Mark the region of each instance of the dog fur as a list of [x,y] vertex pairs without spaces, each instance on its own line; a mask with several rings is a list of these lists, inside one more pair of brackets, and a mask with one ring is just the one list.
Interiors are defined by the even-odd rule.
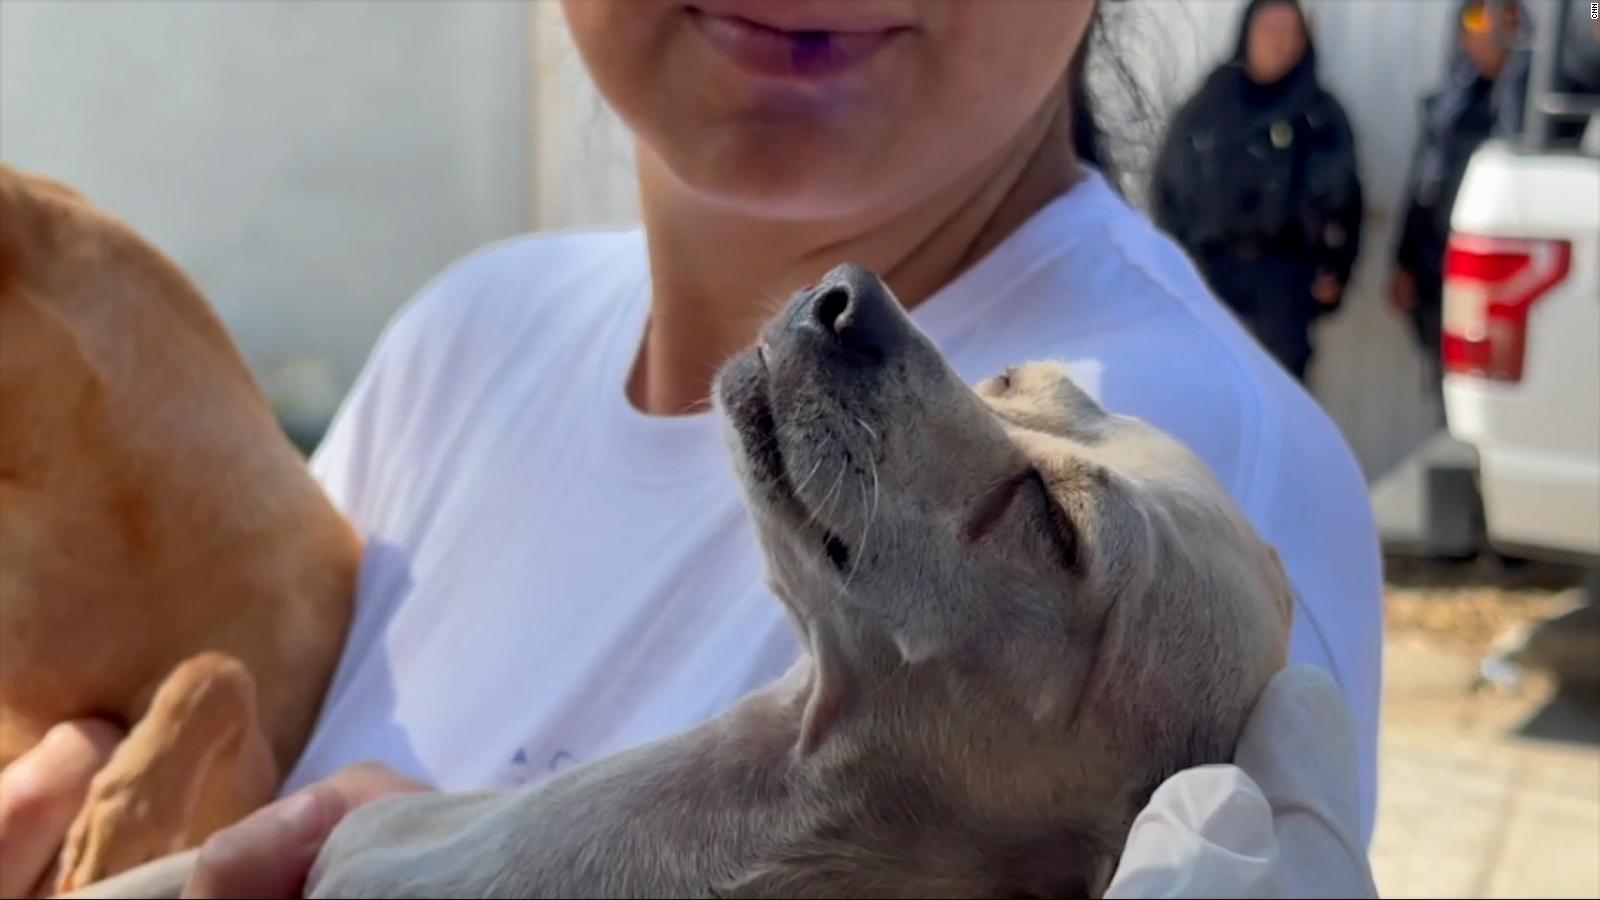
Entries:
[[94,781],[58,862],[57,890],[69,890],[186,848],[270,800],[308,738],[348,630],[361,547],[356,535],[323,495],[279,426],[231,338],[195,286],[165,256],[126,225],[62,184],[0,163],[0,622],[0,769],[27,752],[57,723],[99,716],[131,729]]
[[[754,348],[720,373],[716,397],[768,562],[771,582],[810,651],[785,677],[704,726],[515,791],[410,795],[377,801],[354,812],[331,835],[308,881],[309,897],[1060,897],[1101,895],[1110,879],[1132,820],[1161,781],[1187,766],[1228,762],[1256,696],[1286,660],[1292,597],[1278,561],[1198,458],[1150,425],[1104,411],[1051,362],[1020,366],[971,389],[953,373],[872,272],[845,266],[795,299]],[[95,896],[175,896],[190,860],[175,861]]]

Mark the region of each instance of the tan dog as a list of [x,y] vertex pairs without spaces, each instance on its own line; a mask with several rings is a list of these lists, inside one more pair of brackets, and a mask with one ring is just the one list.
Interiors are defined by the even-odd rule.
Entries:
[[[761,343],[722,372],[717,390],[772,578],[810,652],[786,677],[702,727],[510,792],[413,795],[377,801],[354,812],[333,833],[308,880],[309,897],[1067,897],[1103,893],[1134,817],[1162,781],[1185,767],[1229,761],[1256,696],[1286,661],[1291,595],[1278,561],[1198,459],[1148,424],[1104,412],[1053,364],[1025,365],[972,389],[959,380],[872,273],[847,266],[795,300]],[[175,858],[93,891],[90,896],[175,897],[191,858]]]
[[68,890],[189,846],[270,800],[308,738],[348,629],[361,545],[322,493],[273,416],[230,337],[198,291],[168,259],[125,226],[67,188],[0,164],[0,655],[0,768],[27,754],[56,723],[92,717],[111,718],[132,730],[95,779],[58,862],[57,888]]

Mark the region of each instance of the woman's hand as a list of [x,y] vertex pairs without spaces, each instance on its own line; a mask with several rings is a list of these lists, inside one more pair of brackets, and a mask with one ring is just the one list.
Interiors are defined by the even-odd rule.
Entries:
[[430,787],[373,763],[347,767],[331,778],[309,786],[258,811],[210,837],[202,849],[182,896],[188,898],[301,898],[307,876],[325,840],[343,817],[366,803],[389,795],[427,791]]
[[1391,304],[1394,308],[1404,313],[1409,313],[1415,309],[1417,304],[1417,291],[1415,277],[1411,272],[1403,268],[1397,268],[1392,275],[1389,287],[1389,296]]
[[1360,834],[1358,754],[1354,727],[1339,689],[1319,670],[1297,666],[1280,672],[1263,693],[1242,736],[1233,765],[1203,766],[1178,773],[1163,784],[1136,819],[1106,897],[1276,897],[1299,896],[1378,897]]
[[44,897],[54,886],[55,866],[69,828],[86,799],[93,777],[106,763],[125,734],[120,728],[99,719],[82,719],[58,724],[34,747],[0,771],[0,898]]

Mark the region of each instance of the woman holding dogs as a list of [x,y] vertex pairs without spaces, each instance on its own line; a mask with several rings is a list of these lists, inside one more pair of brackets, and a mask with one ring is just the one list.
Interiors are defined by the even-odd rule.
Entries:
[[[1084,73],[1115,49],[1101,3],[942,0],[566,0],[565,11],[578,48],[599,89],[637,139],[642,228],[519,239],[475,253],[429,283],[388,328],[313,464],[322,484],[369,541],[354,627],[315,735],[277,803],[213,838],[188,889],[191,896],[296,896],[317,848],[344,812],[395,790],[507,787],[697,725],[786,670],[801,650],[763,580],[763,562],[707,398],[718,365],[749,344],[780,301],[845,260],[879,271],[957,371],[973,381],[1030,358],[1059,358],[1108,409],[1141,417],[1185,442],[1205,460],[1281,556],[1297,597],[1290,655],[1306,669],[1263,700],[1249,758],[1324,762],[1309,781],[1268,764],[1246,772],[1181,775],[1137,824],[1117,891],[1280,891],[1338,884],[1334,871],[1360,872],[1373,818],[1381,640],[1380,560],[1362,477],[1333,423],[1213,298],[1182,251],[1117,195]],[[104,734],[58,733],[46,783],[68,797],[104,753]],[[1232,830],[1212,835],[1180,810],[1204,807]],[[1292,825],[1271,816],[1286,805],[1320,812]],[[1216,862],[1251,857],[1250,872]]]

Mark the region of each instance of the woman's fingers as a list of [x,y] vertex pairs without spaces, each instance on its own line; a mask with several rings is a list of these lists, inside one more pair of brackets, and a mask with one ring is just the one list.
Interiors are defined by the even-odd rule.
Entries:
[[305,880],[325,840],[343,817],[361,805],[384,796],[427,790],[427,786],[376,765],[350,766],[329,779],[310,786],[260,810],[213,836],[204,846],[182,894],[183,898],[297,898],[302,896]]
[[347,801],[351,810],[358,808],[373,800],[396,794],[424,792],[432,790],[431,786],[399,774],[384,766],[371,763],[347,766],[326,782],[339,791]]
[[0,898],[29,897],[53,887],[43,883],[50,872],[72,822],[84,802],[94,775],[106,764],[124,734],[118,727],[100,720],[88,719],[60,723],[51,729],[39,743],[0,772]]
[[204,845],[182,896],[188,898],[300,898],[304,880],[324,840],[348,810],[344,796],[325,782],[318,783],[266,807],[212,836]]

